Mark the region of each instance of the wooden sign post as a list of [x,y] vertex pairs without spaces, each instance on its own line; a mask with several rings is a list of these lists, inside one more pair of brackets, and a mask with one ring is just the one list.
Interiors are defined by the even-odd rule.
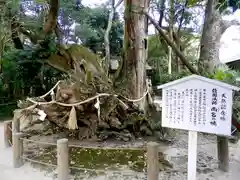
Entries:
[[231,134],[232,100],[233,90],[238,90],[239,92],[240,88],[215,80],[210,79],[200,76],[196,75],[192,75],[157,87],[163,90],[162,95],[162,126],[165,127],[177,129],[188,130],[189,132],[188,145],[188,180],[196,180],[197,156],[197,132],[202,132],[220,135],[223,136],[230,136]]

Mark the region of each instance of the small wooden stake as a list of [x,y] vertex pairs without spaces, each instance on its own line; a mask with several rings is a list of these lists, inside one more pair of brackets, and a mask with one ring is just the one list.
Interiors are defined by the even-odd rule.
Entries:
[[188,140],[188,180],[196,180],[197,161],[197,132],[193,131],[189,131]]
[[58,176],[58,180],[69,180],[69,164],[68,147],[68,139],[61,139],[57,141],[57,168]]
[[228,142],[228,138],[226,137],[217,136],[217,141],[218,155],[219,165],[219,169],[225,172],[228,172],[229,170],[229,151]]
[[23,141],[19,138],[21,138],[23,134],[21,133],[14,133],[13,136],[13,166],[14,168],[18,168],[22,166],[23,164],[23,158],[22,160],[23,152]]
[[16,133],[20,132],[20,118],[19,114],[21,110],[20,109],[16,109],[15,111],[14,109],[14,115],[12,123],[12,132],[16,132]]
[[4,121],[4,140],[5,148],[11,147],[10,140],[12,137],[12,132],[9,126],[12,122],[13,121]]
[[150,180],[158,180],[159,172],[159,165],[158,150],[159,144],[154,142],[149,142],[147,145],[147,177],[148,175],[147,179]]

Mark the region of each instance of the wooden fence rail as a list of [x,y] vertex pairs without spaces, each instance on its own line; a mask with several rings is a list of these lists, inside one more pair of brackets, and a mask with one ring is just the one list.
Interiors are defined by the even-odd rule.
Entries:
[[[68,139],[59,139],[57,142],[57,172],[58,180],[69,180],[70,176],[69,171],[70,173],[69,160],[69,151]],[[148,173],[147,174],[148,178],[146,179],[151,180],[158,180],[159,167],[158,156],[158,149],[159,147],[157,143],[152,142],[147,144],[147,165],[148,163],[147,169]],[[18,168],[22,166],[23,164],[23,143],[24,139],[20,138],[24,135],[21,133],[13,133],[13,164],[14,168]]]
[[[6,121],[4,122],[4,126],[5,134],[4,132],[5,147],[9,147],[12,145],[11,144],[9,140],[11,134],[12,136],[13,160],[13,167],[15,168],[19,168],[24,164],[23,161],[24,159],[23,154],[24,148],[23,144],[24,140],[29,141],[28,139],[21,138],[23,137],[23,133],[19,132],[20,131],[18,119],[14,119],[14,121]],[[69,180],[70,176],[70,172],[69,159],[69,151],[68,139],[59,139],[57,142],[57,172],[58,180]],[[158,143],[150,142],[147,146],[147,172],[148,180],[158,180],[159,167],[158,156],[158,149],[159,147]],[[8,128],[12,125],[15,128],[12,132],[12,128]],[[35,143],[39,143],[36,141],[31,140],[31,142]],[[45,144],[50,144],[46,142]],[[41,144],[43,143],[42,141]]]

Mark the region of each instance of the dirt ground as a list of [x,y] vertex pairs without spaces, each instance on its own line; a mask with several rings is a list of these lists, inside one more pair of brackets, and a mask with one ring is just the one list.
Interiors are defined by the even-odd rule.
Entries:
[[[198,139],[198,145],[197,172],[198,170],[197,179],[200,180],[223,180],[227,178],[229,180],[235,180],[239,179],[240,171],[240,143],[235,144],[229,143],[230,151],[230,169],[228,173],[222,172],[218,169],[217,151],[216,136],[199,134]],[[172,146],[168,147],[164,147],[162,151],[166,154],[168,158],[174,165],[173,169],[169,172],[164,172],[160,173],[160,179],[178,180],[183,179],[183,180],[187,179],[187,140],[188,140],[186,132],[178,132],[179,136],[178,134],[176,141]]]
[[0,180],[34,180],[52,180],[52,177],[49,176],[43,172],[38,171],[40,170],[35,169],[28,163],[27,163],[23,166],[21,168],[15,169],[13,168],[12,161],[12,148],[8,148],[6,149],[4,148],[3,129],[3,123],[0,123],[0,137],[1,135],[0,142]]
[[[221,172],[218,168],[216,142],[216,137],[211,135],[207,135],[199,134],[198,139],[198,153],[197,172],[198,170],[197,179],[200,180],[225,180],[226,178],[229,180],[238,180],[240,176],[240,142],[236,144],[229,143],[230,149],[230,169],[228,173]],[[187,180],[187,133],[182,131],[176,131],[177,136],[176,137],[171,145],[165,145],[161,144],[159,150],[164,153],[167,160],[173,164],[173,168],[159,173],[159,180]],[[50,171],[40,170],[39,168],[35,168],[28,163],[26,163],[20,168],[16,169],[12,168],[12,149],[10,148],[5,149],[3,142],[3,128],[0,124],[1,141],[0,139],[0,170],[1,168],[0,180],[19,180],[17,179],[32,180],[33,178],[36,180],[51,180],[56,178],[56,171]],[[146,180],[146,173],[137,173],[132,171],[126,167],[121,171],[117,172],[119,173],[108,172],[104,175],[98,175],[94,177],[89,177],[87,173],[79,173],[80,175],[74,177],[70,177],[70,179],[106,180]],[[54,139],[51,137],[42,137],[38,140],[51,141]],[[133,144],[130,146],[140,146],[144,145],[144,142]],[[104,146],[113,146],[113,144],[101,144]]]

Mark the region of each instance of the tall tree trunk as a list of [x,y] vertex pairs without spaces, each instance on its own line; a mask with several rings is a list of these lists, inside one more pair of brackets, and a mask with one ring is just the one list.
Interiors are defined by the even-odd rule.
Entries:
[[[219,57],[220,41],[222,35],[226,29],[232,25],[239,24],[238,22],[234,21],[228,22],[230,21],[223,21],[220,14],[218,10],[216,10],[216,6],[218,2],[217,0],[208,0],[205,11],[205,20],[202,34],[200,51],[200,55],[198,67],[200,73],[206,72],[209,73],[213,73],[215,67],[217,67],[220,63]],[[226,137],[222,137],[218,136],[217,138],[218,144],[218,151],[220,156],[222,151],[226,151],[228,154],[228,140]]]
[[59,23],[57,23],[55,30],[56,37],[57,37],[58,44],[64,44],[63,36],[63,32],[62,31]]
[[2,71],[2,63],[4,50],[5,40],[5,29],[4,25],[5,19],[4,19],[6,7],[6,0],[0,0],[0,23],[1,21],[0,30],[0,74]]
[[1,62],[3,62],[3,58],[5,46],[5,38],[6,40],[5,36],[6,38],[5,34],[2,33],[0,29],[0,73],[2,73],[2,67],[3,63]]
[[14,14],[11,19],[11,34],[12,40],[14,44],[16,49],[21,49],[25,48],[23,46],[23,44],[20,37],[18,30],[19,29],[18,26],[19,24],[16,18],[15,16],[14,18]]
[[[170,9],[169,24],[169,37],[172,42],[173,40],[173,34],[174,28],[173,30],[175,21],[174,19],[175,19],[174,1],[175,0],[170,0]],[[172,74],[172,63],[173,65],[172,60],[172,47],[170,46],[168,46],[168,57],[169,55],[168,60],[169,60],[168,67],[168,73],[171,74]]]
[[223,21],[219,12],[216,8],[216,6],[218,2],[217,0],[208,0],[205,11],[205,19],[204,24],[201,41],[200,44],[201,44],[200,51],[200,55],[198,63],[198,69],[200,73],[207,72],[211,73],[214,69],[216,67],[220,64],[219,55],[220,44],[220,40],[222,35],[225,31],[228,28],[232,25],[239,25],[240,23],[236,21]]
[[212,72],[215,66],[216,66],[220,63],[219,60],[218,52],[220,47],[221,29],[221,17],[219,13],[217,12],[216,7],[217,0],[208,0],[205,11],[205,18],[203,30],[202,34],[200,52],[200,56],[198,64],[198,70],[201,74],[205,71]]
[[56,28],[57,24],[59,8],[60,4],[59,0],[50,0],[49,5],[50,6],[47,20],[44,25],[43,29],[45,34],[49,34],[53,32],[54,29]]
[[110,49],[110,42],[109,37],[113,22],[113,20],[116,8],[123,2],[123,0],[119,0],[115,6],[115,0],[110,0],[111,8],[109,15],[108,21],[108,25],[104,36],[105,54],[105,61],[104,66],[106,74],[108,74],[110,63],[111,56]]
[[[185,12],[186,9],[188,5],[188,1],[190,0],[186,0],[184,6],[181,11],[181,15],[178,29],[176,33],[176,40],[175,40],[177,45],[181,52],[182,51],[183,53],[184,49],[181,45],[180,43],[181,35],[181,30],[183,23]],[[180,58],[177,56],[176,55],[176,59],[178,71],[179,73],[183,68],[184,70],[184,66],[181,62]]]
[[9,6],[7,9],[6,15],[9,22],[10,27],[11,31],[11,38],[13,42],[16,49],[23,49],[23,45],[22,41],[20,37],[19,30],[20,25],[18,21],[19,9],[20,8],[15,8],[10,5]]
[[[149,0],[125,0],[125,33],[124,38],[125,60],[125,67],[127,74],[127,87],[129,91],[129,95],[133,98],[139,98],[143,95],[146,90],[146,73],[145,69],[146,63],[146,53],[147,46],[146,48],[147,43],[146,32],[146,16],[138,10],[148,11],[149,4]],[[139,103],[141,109],[144,105],[143,101]]]
[[108,24],[105,34],[104,38],[105,52],[105,61],[104,66],[106,74],[108,75],[109,68],[111,56],[110,51],[110,43],[109,36],[112,26],[115,10],[115,0],[111,0],[111,9],[109,15]]

